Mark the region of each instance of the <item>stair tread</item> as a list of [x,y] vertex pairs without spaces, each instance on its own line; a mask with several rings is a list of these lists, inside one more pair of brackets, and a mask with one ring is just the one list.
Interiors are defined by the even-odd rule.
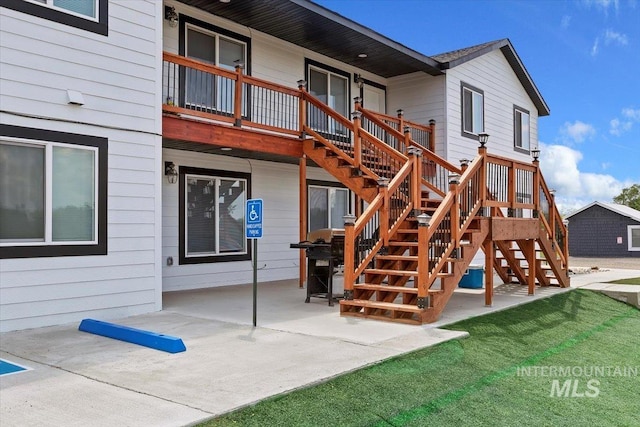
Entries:
[[366,274],[379,274],[390,275],[411,276],[417,276],[419,272],[415,271],[403,270],[381,269],[365,269],[364,272]]
[[377,254],[376,259],[382,260],[397,261],[416,261],[418,260],[418,256],[414,255],[378,255]]
[[390,241],[389,244],[389,246],[403,246],[416,247],[418,246],[418,242],[412,241]]
[[354,284],[354,289],[361,289],[370,290],[396,292],[418,294],[418,289],[414,287],[396,286],[384,285],[380,285],[364,283],[365,284]]
[[340,303],[342,305],[349,305],[370,308],[376,308],[388,310],[392,310],[408,312],[419,313],[423,312],[426,308],[424,309],[418,308],[417,305],[407,304],[400,304],[385,302],[366,300],[361,300],[355,299],[353,300],[341,300]]

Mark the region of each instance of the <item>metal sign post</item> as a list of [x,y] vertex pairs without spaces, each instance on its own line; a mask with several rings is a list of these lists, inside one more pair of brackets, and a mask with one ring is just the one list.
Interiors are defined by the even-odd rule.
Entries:
[[257,323],[257,252],[257,239],[262,238],[263,203],[263,199],[249,199],[246,204],[245,222],[246,238],[253,240],[253,326],[256,327]]

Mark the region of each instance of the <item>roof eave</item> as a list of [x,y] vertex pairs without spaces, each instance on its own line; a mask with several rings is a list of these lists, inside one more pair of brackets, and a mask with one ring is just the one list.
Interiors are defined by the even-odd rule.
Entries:
[[538,111],[538,116],[547,116],[551,113],[548,106],[534,82],[508,39],[503,39],[490,44],[483,48],[451,61],[441,63],[441,68],[446,70],[460,65],[498,49],[500,49],[515,73],[527,93],[532,100]]

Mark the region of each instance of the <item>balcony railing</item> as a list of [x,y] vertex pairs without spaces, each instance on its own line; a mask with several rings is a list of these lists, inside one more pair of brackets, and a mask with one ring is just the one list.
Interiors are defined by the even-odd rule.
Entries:
[[[305,110],[301,109],[301,101],[306,96],[300,88],[292,88],[244,74],[242,65],[238,64],[233,70],[216,66],[175,54],[163,52],[163,112],[211,120],[215,122],[289,135],[299,136],[305,125],[337,144],[352,145],[352,134],[342,121],[311,104]],[[405,128],[410,129],[413,143],[429,150],[434,148],[434,123],[425,126],[398,118],[377,113],[372,113],[379,123],[385,122],[384,128],[363,118],[362,128],[376,138],[387,143],[396,150],[405,153],[407,147],[401,150],[395,137],[388,132],[393,130],[401,134]]]

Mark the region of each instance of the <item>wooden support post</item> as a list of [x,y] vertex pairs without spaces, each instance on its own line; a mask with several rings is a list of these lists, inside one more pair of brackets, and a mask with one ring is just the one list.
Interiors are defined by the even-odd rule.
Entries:
[[508,199],[509,205],[508,212],[508,216],[511,217],[515,216],[516,191],[516,172],[515,163],[511,162],[508,172]]
[[389,245],[389,237],[390,215],[391,205],[389,192],[388,190],[389,180],[385,178],[378,179],[379,190],[383,197],[383,205],[379,212],[380,216],[379,218],[380,228],[380,237],[385,247]]
[[428,288],[427,288],[430,271],[429,270],[429,239],[428,235],[429,221],[429,217],[425,214],[418,215],[418,300],[418,306],[421,308],[425,308],[429,306],[427,298],[428,296]]
[[429,120],[430,131],[429,146],[429,150],[435,153],[435,140],[436,120],[434,119],[430,119],[432,120]]
[[234,117],[235,121],[234,126],[238,127],[242,126],[242,109],[243,101],[242,103],[243,85],[243,70],[244,64],[240,63],[236,63],[235,69],[236,73],[235,89],[234,98]]
[[355,280],[355,224],[356,216],[349,214],[344,216],[345,239],[344,248],[344,300],[353,300],[353,292]]
[[524,245],[525,255],[528,265],[527,286],[528,284],[528,295],[534,295],[535,291],[536,269],[536,259],[535,240],[526,240],[526,244]]
[[537,157],[533,159],[533,164],[536,168],[534,172],[533,181],[533,194],[534,212],[533,217],[539,217],[540,213],[540,171],[538,158]]
[[568,258],[569,254],[568,250],[569,244],[569,227],[568,229],[569,220],[564,219],[566,220],[563,220],[564,230],[565,230],[563,242],[564,243],[563,252],[565,263],[564,267],[567,269],[567,277],[569,272],[568,270],[569,266],[568,264],[569,260]]
[[[354,167],[359,168],[362,163],[362,148],[360,132],[361,124],[361,120],[362,112],[356,109],[352,114],[353,121],[354,127],[353,131],[354,133],[354,161],[355,159]],[[356,108],[359,108],[359,103],[360,102],[356,101]]]
[[484,241],[485,263],[485,305],[488,307],[492,306],[493,290],[493,266],[495,255],[494,242],[489,238]]
[[450,221],[451,221],[451,240],[454,244],[456,253],[458,258],[460,258],[462,254],[458,254],[459,246],[458,236],[460,227],[460,208],[459,185],[459,181],[460,177],[457,175],[451,175],[449,183],[449,191],[453,192],[454,195]]
[[300,80],[296,83],[298,84],[298,88],[300,92],[299,97],[299,127],[300,135],[303,136],[304,132],[304,126],[306,123],[307,118],[306,105],[305,95],[306,87],[307,82],[304,80]]
[[[486,159],[487,151],[486,146],[482,145],[478,148],[479,159],[477,160],[481,162],[480,169],[480,188],[481,206],[481,210],[484,211],[486,206],[487,198],[487,190],[488,186],[487,179],[487,163]],[[482,213],[485,215],[493,216],[493,212],[489,213]]]
[[416,216],[422,212],[421,207],[421,200],[422,196],[421,192],[422,186],[422,175],[421,171],[422,165],[422,150],[416,147],[412,147],[409,151],[409,161],[413,164],[411,176],[411,197],[413,205],[413,211]]
[[[397,116],[399,120],[398,124],[398,128],[397,130],[402,133],[405,126],[404,117],[404,112],[402,109],[398,109],[397,112]],[[407,149],[408,147],[405,143],[405,146],[403,152],[405,154],[407,153]]]
[[404,154],[409,154],[409,152],[411,145],[411,129],[409,126],[405,125],[403,129],[404,135]]
[[[302,158],[299,161],[299,206],[300,226],[299,233],[300,241],[303,241],[307,239],[307,190],[306,179],[307,181],[306,172],[306,155],[303,154]],[[305,250],[301,248],[299,257],[300,267],[299,287],[302,288],[306,277],[306,257]]]

